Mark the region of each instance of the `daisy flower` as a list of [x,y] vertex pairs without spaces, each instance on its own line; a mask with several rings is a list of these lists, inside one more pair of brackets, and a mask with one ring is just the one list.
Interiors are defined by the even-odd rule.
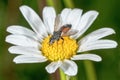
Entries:
[[[81,9],[71,9],[67,8],[63,9],[61,13],[57,15],[53,7],[45,7],[43,10],[43,20],[38,16],[34,10],[29,7],[25,5],[24,5],[20,7],[20,10],[24,17],[33,29],[31,30],[22,26],[14,25],[10,26],[7,28],[7,32],[12,33],[6,37],[6,42],[10,43],[14,45],[8,49],[10,53],[15,54],[20,54],[12,60],[16,63],[39,63],[48,61],[52,62],[44,69],[46,69],[48,73],[53,73],[59,68],[63,70],[66,75],[72,76],[76,75],[78,71],[78,68],[76,64],[73,60],[90,60],[95,61],[97,62],[102,60],[101,57],[95,54],[85,53],[87,54],[81,54],[79,53],[86,52],[87,52],[91,50],[101,49],[114,48],[118,45],[115,41],[106,39],[100,39],[102,38],[115,33],[114,29],[108,28],[102,28],[95,31],[79,39],[77,38],[81,37],[90,26],[96,18],[98,16],[98,12],[96,11],[89,11],[83,14]],[[58,31],[54,32],[55,28],[59,29],[58,30]],[[68,36],[61,36],[65,34]],[[56,32],[58,32],[59,33],[55,35]],[[71,31],[74,30],[75,32]]]

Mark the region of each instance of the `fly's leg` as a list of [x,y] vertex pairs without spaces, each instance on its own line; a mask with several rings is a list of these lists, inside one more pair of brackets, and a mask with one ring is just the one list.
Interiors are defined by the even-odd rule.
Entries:
[[63,39],[62,45],[64,42],[64,40],[61,36],[62,41]]
[[61,38],[63,40],[64,40],[62,36]]
[[65,52],[64,47],[64,39],[65,38],[61,37],[62,41],[62,48],[63,52]]

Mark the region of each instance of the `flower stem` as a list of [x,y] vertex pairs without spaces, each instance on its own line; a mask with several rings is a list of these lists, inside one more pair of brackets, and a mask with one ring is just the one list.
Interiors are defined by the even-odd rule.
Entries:
[[97,80],[97,78],[95,72],[93,63],[90,61],[84,61],[84,65],[86,70],[87,80]]
[[64,70],[59,69],[60,75],[60,79],[62,80],[66,80],[66,76],[64,72],[62,71]]
[[54,0],[46,0],[47,5],[50,6],[56,7],[55,6]]
[[72,78],[71,76],[69,80],[78,80],[76,76],[72,76]]
[[65,6],[70,8],[74,8],[74,4],[73,4],[72,0],[63,0],[65,4]]

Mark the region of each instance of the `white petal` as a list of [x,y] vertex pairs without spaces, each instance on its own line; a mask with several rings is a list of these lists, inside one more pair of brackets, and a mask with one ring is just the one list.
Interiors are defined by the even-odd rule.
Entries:
[[62,20],[63,24],[64,24],[68,23],[66,21],[68,17],[69,13],[70,15],[71,9],[67,8],[66,8],[64,9],[63,9],[60,15],[61,15]]
[[46,37],[47,36],[46,29],[42,21],[39,16],[38,16],[34,10],[29,7],[24,5],[25,6],[21,6],[20,9],[20,10],[25,18],[31,26],[32,28],[38,35],[39,36],[41,37],[41,35]]
[[68,60],[64,60],[63,63],[60,68],[65,72],[65,74],[69,75],[70,76],[75,76],[77,74],[78,70],[76,63],[72,61]]
[[7,50],[11,53],[15,54],[19,54],[32,55],[42,55],[41,51],[39,51],[39,49],[33,47],[29,47],[17,46],[13,46],[11,47]]
[[40,46],[40,44],[35,40],[31,38],[25,36],[19,35],[8,35],[6,38],[6,42],[16,45],[30,47],[36,47],[36,48]]
[[102,28],[100,29],[99,29],[89,34],[80,40],[80,43],[88,42],[89,44],[89,42],[97,40],[107,36],[115,33],[115,31],[111,28]]
[[85,13],[81,18],[81,20],[78,27],[77,26],[77,30],[79,30],[79,32],[75,35],[72,37],[76,39],[79,37],[87,30],[97,17],[98,16],[98,12],[96,11],[89,11]]
[[103,59],[99,56],[95,54],[78,54],[80,55],[76,55],[71,58],[73,60],[89,60],[96,61],[97,62],[102,60]]
[[46,58],[42,56],[38,56],[28,55],[20,55],[16,57],[15,57],[13,61],[16,63],[38,63],[47,61],[47,59]]
[[61,61],[57,61],[59,62],[53,62],[51,63],[47,66],[46,67],[47,72],[50,73],[54,73],[61,65],[62,64]]
[[37,38],[36,34],[31,30],[21,26],[15,25],[11,25],[13,26],[9,26],[7,29],[7,31],[13,34],[16,34],[23,35],[31,37],[35,39]]
[[78,50],[78,52],[82,52],[91,50],[102,49],[114,48],[117,47],[117,43],[115,41],[111,40],[97,40],[92,42],[86,43],[81,44]]
[[44,23],[46,27],[48,33],[53,34],[54,28],[54,24],[56,15],[55,11],[53,7],[45,7],[43,10],[43,17]]
[[82,11],[83,10],[77,9],[73,9],[69,14],[66,20],[66,23],[64,24],[71,24],[72,25],[72,29],[76,29],[76,28],[80,22]]

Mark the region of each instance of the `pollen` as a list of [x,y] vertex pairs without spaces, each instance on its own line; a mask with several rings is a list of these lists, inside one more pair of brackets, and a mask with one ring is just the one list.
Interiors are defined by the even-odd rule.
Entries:
[[45,57],[49,60],[52,61],[57,61],[61,60],[61,61],[65,59],[69,59],[74,55],[76,54],[76,51],[78,47],[78,44],[77,44],[75,39],[71,39],[70,37],[64,37],[60,38],[57,42],[57,40],[52,44],[49,43],[50,39],[50,36],[47,37],[43,40],[41,49],[40,49]]

